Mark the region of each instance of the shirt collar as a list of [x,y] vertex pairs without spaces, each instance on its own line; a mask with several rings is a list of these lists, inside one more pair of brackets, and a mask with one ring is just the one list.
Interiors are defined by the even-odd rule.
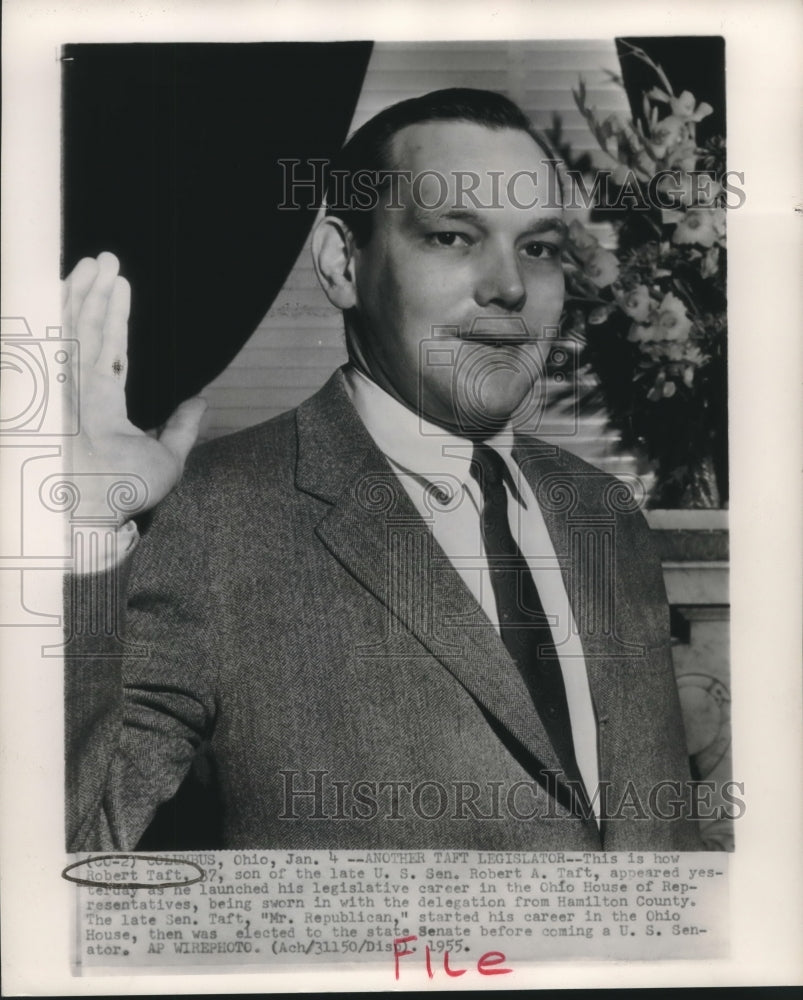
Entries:
[[[392,396],[354,366],[349,364],[343,368],[346,390],[360,418],[382,453],[395,465],[416,476],[429,481],[439,473],[448,473],[456,477],[473,495],[477,490],[476,482],[470,474],[470,464],[474,445],[469,439],[453,434],[434,424],[427,421]],[[485,442],[500,452],[509,468],[515,472],[516,467],[511,455],[512,433],[506,429]]]

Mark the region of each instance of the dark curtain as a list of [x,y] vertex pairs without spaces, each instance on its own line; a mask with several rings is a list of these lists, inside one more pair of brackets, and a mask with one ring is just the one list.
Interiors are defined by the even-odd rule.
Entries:
[[643,49],[652,60],[662,67],[674,89],[676,96],[685,90],[692,91],[698,104],[705,101],[714,108],[714,112],[697,125],[697,137],[700,144],[717,135],[726,136],[725,76],[725,43],[722,37],[715,36],[629,37],[615,39],[625,87],[634,117],[642,115],[642,92],[661,85],[655,73],[650,67],[628,52],[626,43]]
[[197,393],[226,367],[261,320],[284,283],[314,220],[316,208],[301,197],[302,210],[282,210],[284,173],[278,159],[300,159],[299,175],[312,175],[303,162],[312,159],[329,160],[345,140],[371,51],[371,42],[328,43],[67,45],[63,51],[63,269],[66,274],[81,257],[109,249],[117,254],[133,290],[127,390],[130,418],[144,429],[161,424],[179,401]]

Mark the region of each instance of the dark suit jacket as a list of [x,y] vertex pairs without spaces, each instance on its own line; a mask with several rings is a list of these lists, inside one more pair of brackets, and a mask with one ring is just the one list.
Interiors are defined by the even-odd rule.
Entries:
[[567,453],[532,440],[519,442],[515,454],[542,506],[580,631],[599,731],[600,776],[608,786],[608,812],[620,813],[601,827],[570,814],[532,778],[540,766],[560,767],[522,680],[505,647],[438,546],[354,411],[337,372],[320,392],[289,414],[194,450],[179,488],[158,507],[131,562],[104,582],[126,621],[123,635],[108,618],[88,627],[89,577],[75,580],[67,676],[68,844],[73,851],[135,848],[159,804],[173,797],[202,745],[208,749],[210,806],[221,827],[219,847],[452,847],[486,849],[700,849],[694,821],[672,818],[675,785],[650,798],[658,783],[688,781],[687,760],[669,649],[668,613],[661,571],[645,521],[620,483]]

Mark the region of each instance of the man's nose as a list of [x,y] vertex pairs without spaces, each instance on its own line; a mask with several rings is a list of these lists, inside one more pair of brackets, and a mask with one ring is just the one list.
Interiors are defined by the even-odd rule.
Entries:
[[521,309],[526,299],[526,292],[522,276],[521,263],[514,247],[487,246],[481,262],[481,270],[477,279],[475,297],[479,305],[483,307],[494,305],[510,311]]

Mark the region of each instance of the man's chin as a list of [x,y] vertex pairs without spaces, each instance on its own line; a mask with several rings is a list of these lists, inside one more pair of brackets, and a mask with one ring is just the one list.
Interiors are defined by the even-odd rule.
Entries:
[[512,425],[518,405],[502,405],[485,407],[479,410],[468,406],[460,406],[455,409],[453,424],[455,432],[463,436],[481,440],[494,436]]
[[466,385],[458,388],[456,405],[461,421],[469,427],[494,432],[499,430],[511,423],[519,412],[532,410],[531,403],[535,403],[534,386],[529,382],[525,385],[516,385],[509,376],[499,378],[498,384],[493,384],[487,379],[483,385]]

